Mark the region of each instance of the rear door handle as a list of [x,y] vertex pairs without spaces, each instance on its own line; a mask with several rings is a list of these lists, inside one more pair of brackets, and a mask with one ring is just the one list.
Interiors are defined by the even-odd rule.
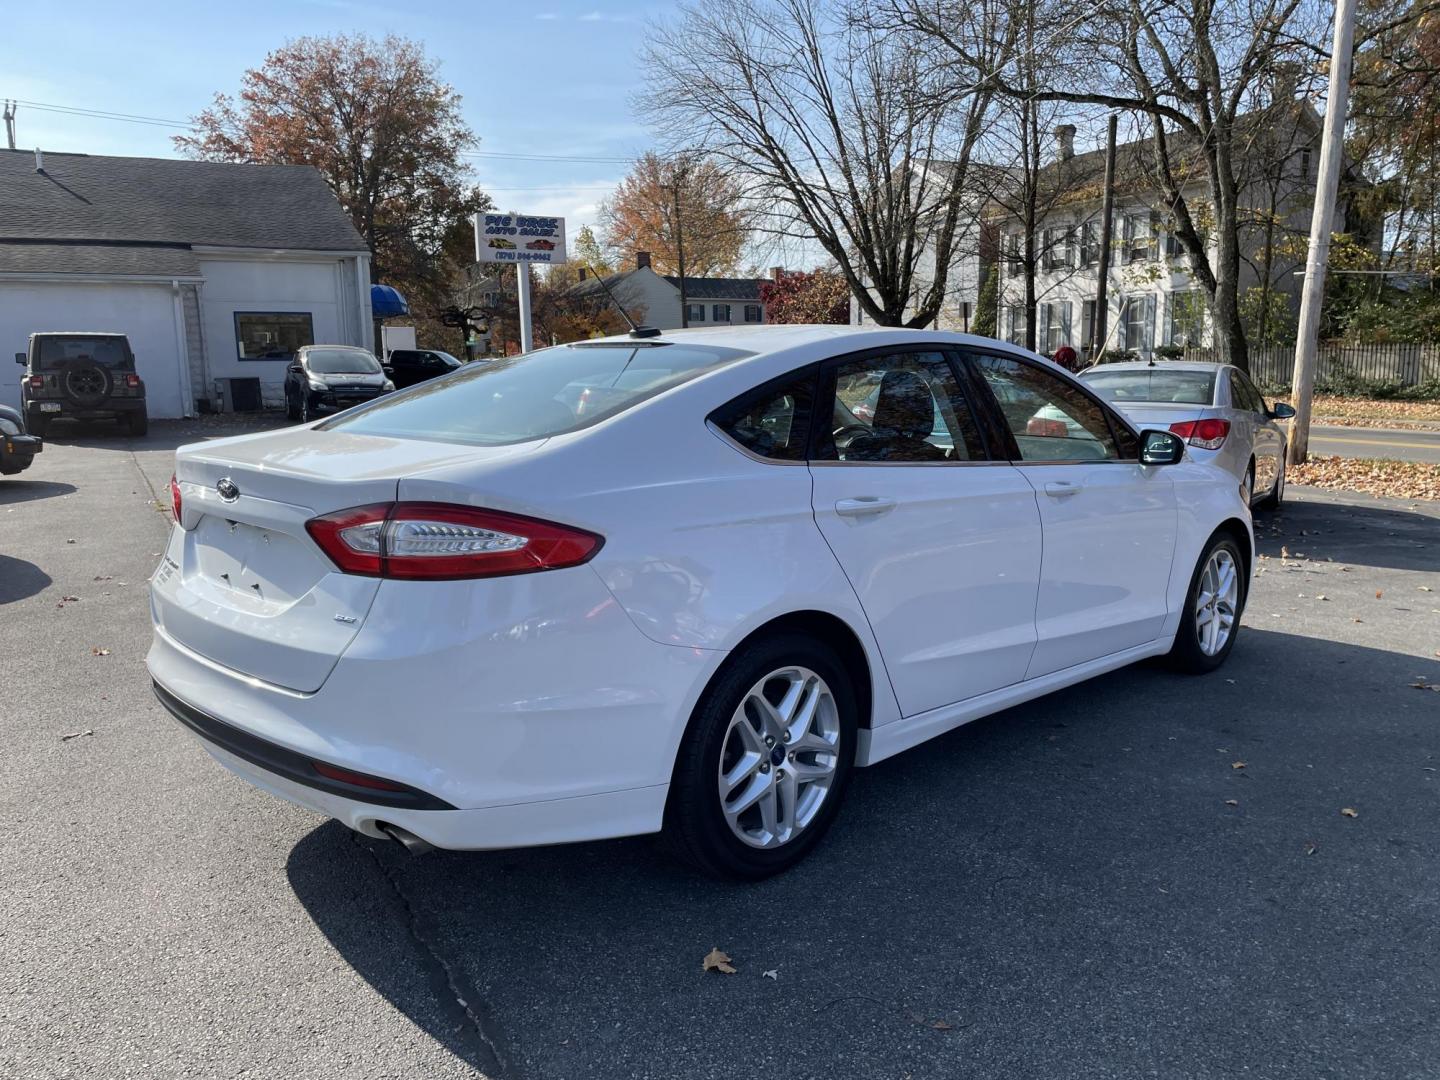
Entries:
[[1081,490],[1080,486],[1070,482],[1060,481],[1056,482],[1046,482],[1045,487],[1046,494],[1055,498],[1062,498],[1075,495]]
[[894,508],[895,500],[887,497],[869,496],[856,497],[838,500],[835,504],[835,511],[838,515],[850,517],[858,517],[884,513]]

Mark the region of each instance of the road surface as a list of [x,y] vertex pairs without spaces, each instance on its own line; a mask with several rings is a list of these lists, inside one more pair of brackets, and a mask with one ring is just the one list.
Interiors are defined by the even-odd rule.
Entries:
[[1356,428],[1313,425],[1311,429],[1309,449],[1313,454],[1334,455],[1349,458],[1386,458],[1419,462],[1440,463],[1440,430]]

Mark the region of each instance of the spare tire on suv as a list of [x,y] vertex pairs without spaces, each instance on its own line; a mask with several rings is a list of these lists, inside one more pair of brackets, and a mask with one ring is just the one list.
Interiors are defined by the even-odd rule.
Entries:
[[32,333],[25,353],[16,353],[16,360],[27,368],[22,383],[22,404],[28,431],[42,436],[56,419],[90,420],[113,419],[130,435],[144,435],[149,427],[144,383],[136,372],[134,355],[125,334],[105,332]]

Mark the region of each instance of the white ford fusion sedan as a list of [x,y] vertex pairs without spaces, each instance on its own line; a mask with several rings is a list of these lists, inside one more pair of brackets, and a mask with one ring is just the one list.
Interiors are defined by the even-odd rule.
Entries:
[[1060,367],[992,340],[937,332],[817,326],[655,332],[577,343],[464,369],[312,425],[188,446],[179,450],[172,490],[176,524],[151,590],[155,637],[147,662],[159,699],[221,763],[267,791],[410,847],[503,848],[664,831],[676,851],[711,875],[755,879],[788,867],[811,849],[835,818],[850,774],[965,722],[1147,657],[1168,654],[1182,670],[1205,672],[1223,663],[1235,641],[1254,554],[1249,514],[1233,478],[1214,466],[1186,460],[1183,441],[1168,431],[1140,431]]

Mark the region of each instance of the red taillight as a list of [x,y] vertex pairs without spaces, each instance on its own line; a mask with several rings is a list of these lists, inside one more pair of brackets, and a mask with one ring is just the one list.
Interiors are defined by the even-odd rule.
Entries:
[[1190,445],[1211,450],[1221,449],[1230,431],[1230,423],[1224,419],[1214,418],[1206,418],[1200,420],[1171,423],[1169,430],[1187,441]]
[[1054,438],[1066,438],[1069,433],[1065,422],[1061,420],[1037,417],[1031,417],[1027,423],[1026,434],[1032,436]]
[[130,388],[137,388],[141,385],[141,381],[138,375],[132,373],[126,375],[126,386]]
[[32,389],[42,389],[44,385],[44,378],[40,375],[33,375],[29,377],[29,384]]
[[602,546],[604,538],[586,531],[518,515],[449,504],[417,502],[367,505],[312,519],[305,526],[314,540],[342,572],[396,579],[425,580],[464,579],[535,572],[578,565],[589,560]]
[[372,789],[396,792],[402,792],[410,790],[404,786],[364,774],[356,773],[313,759],[311,765],[316,773],[327,778],[353,785]]
[[176,475],[172,474],[170,481],[170,490],[174,520],[177,524],[181,522],[182,514],[182,499],[181,490]]

